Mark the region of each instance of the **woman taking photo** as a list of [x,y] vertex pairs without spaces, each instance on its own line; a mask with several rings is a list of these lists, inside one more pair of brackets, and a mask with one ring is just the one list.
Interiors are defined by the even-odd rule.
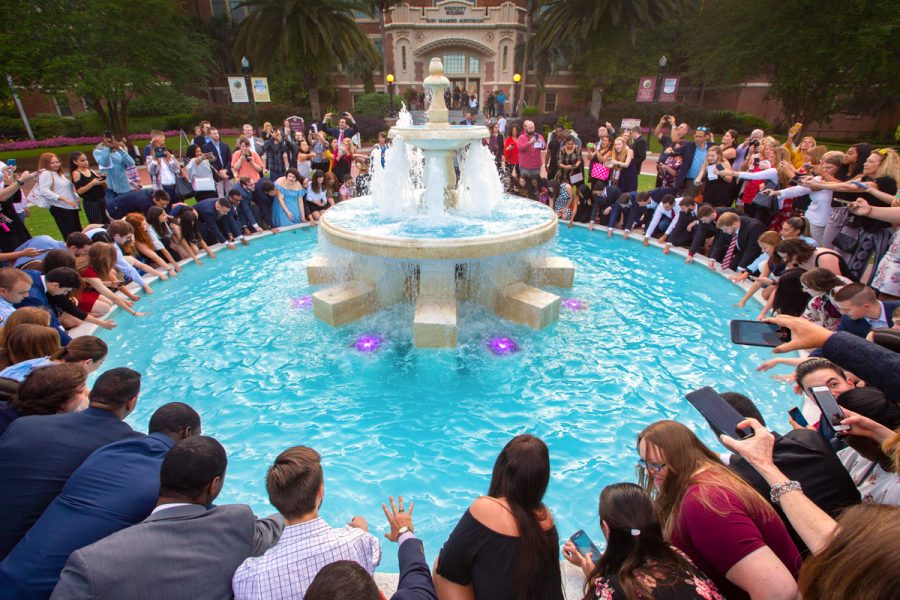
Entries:
[[[834,208],[832,190],[814,190],[804,185],[796,185],[783,189],[769,192],[781,198],[795,198],[809,195],[810,203],[804,214],[810,225],[810,235],[816,242],[820,246],[830,247],[831,240],[827,238],[826,233],[829,221],[833,217],[832,212],[836,210],[842,211],[841,221],[846,218],[846,209],[842,204],[838,204],[839,208]],[[812,181],[817,182],[828,181],[835,182],[839,181],[837,177],[843,165],[844,153],[834,151],[825,153],[819,163],[812,168]]]
[[350,175],[352,168],[354,157],[354,152],[351,139],[345,138],[342,142],[334,159],[332,171],[339,182],[343,182],[346,175]]
[[796,578],[803,561],[783,523],[770,504],[742,479],[723,465],[718,455],[705,446],[687,427],[674,421],[663,420],[650,425],[638,437],[640,483],[655,500],[667,541],[686,554],[697,567],[714,581],[724,596],[730,599],[750,598],[772,600],[795,599],[798,591]]
[[146,159],[146,164],[154,190],[165,190],[173,201],[180,201],[181,199],[176,190],[176,176],[181,174],[181,166],[176,158],[165,145],[165,138],[162,134],[151,139],[150,152]]
[[286,175],[275,181],[276,195],[277,201],[273,206],[272,215],[275,227],[285,227],[289,225],[304,223],[307,216],[302,204],[305,191],[301,183],[300,176],[296,169],[289,169]]
[[312,168],[312,160],[315,155],[310,149],[310,145],[306,139],[300,139],[298,143],[298,148],[296,156],[296,167],[301,179],[308,178],[310,175]]
[[107,225],[110,221],[106,206],[106,176],[98,174],[91,169],[86,155],[81,152],[74,152],[70,155],[69,164],[70,176],[77,195],[81,197],[85,214],[89,223],[94,224]]
[[82,230],[79,211],[80,207],[80,199],[71,180],[64,177],[62,165],[57,155],[50,153],[42,153],[38,162],[39,175],[34,192],[49,205],[49,209],[64,241],[71,233]]
[[435,588],[441,600],[454,600],[473,597],[477,600],[562,600],[563,596],[558,558],[558,536],[550,511],[542,502],[550,477],[549,452],[543,441],[531,435],[519,435],[511,440],[500,453],[494,465],[488,494],[475,500],[460,520],[442,548],[434,570]]
[[205,199],[217,197],[216,182],[210,162],[214,155],[205,153],[201,147],[193,145],[187,148],[186,155],[189,158],[186,166],[187,176],[195,193],[195,198],[198,202]]
[[586,579],[584,600],[643,599],[696,600],[723,600],[715,585],[679,551],[671,547],[665,540],[657,512],[650,496],[637,485],[630,483],[617,483],[604,488],[600,494],[599,511],[601,530],[607,542],[606,550],[600,557],[584,556],[570,539],[563,545],[563,554],[567,561],[583,570]]

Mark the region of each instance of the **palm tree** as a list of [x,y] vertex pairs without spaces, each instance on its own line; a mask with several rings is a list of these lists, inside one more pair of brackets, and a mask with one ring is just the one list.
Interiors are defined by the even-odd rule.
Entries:
[[354,11],[361,11],[371,15],[367,0],[247,0],[238,7],[248,7],[250,14],[240,24],[235,46],[235,56],[245,54],[252,59],[255,66],[263,70],[286,64],[298,65],[302,72],[309,96],[313,117],[318,119],[321,115],[318,86],[321,81],[340,66],[349,64],[352,59],[363,56],[375,63],[379,60],[374,45],[354,19]]
[[[650,26],[677,21],[698,8],[701,3],[697,0],[549,0],[546,4],[546,10],[541,14],[540,24],[533,41],[533,48],[536,53],[546,52],[560,45],[560,40],[571,39],[578,41],[597,39],[601,42],[621,43],[616,33],[628,33],[633,44],[639,30]],[[603,88],[599,78],[592,89],[591,114],[597,117],[602,103]]]

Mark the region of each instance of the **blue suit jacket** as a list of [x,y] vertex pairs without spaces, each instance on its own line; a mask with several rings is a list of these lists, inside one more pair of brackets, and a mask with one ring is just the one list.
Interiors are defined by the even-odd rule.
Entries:
[[399,551],[400,577],[397,590],[390,600],[438,600],[432,579],[430,570],[424,558],[424,548],[422,542],[414,537],[406,540],[400,546]]
[[111,412],[96,408],[89,408],[85,411],[45,416],[27,416],[14,420],[0,439],[0,513],[0,559],[5,558],[28,531],[63,488],[68,479],[93,451],[109,443],[135,437],[144,437]]
[[145,519],[152,511],[158,499],[160,468],[164,457],[173,444],[172,439],[161,433],[154,433],[147,437],[128,439],[106,445],[93,452],[68,480],[60,493],[9,555],[0,564],[0,599],[44,599],[49,597],[58,581],[59,575],[72,552]]
[[888,399],[896,403],[900,403],[900,354],[849,333],[839,331],[829,337],[822,348],[822,356],[863,379],[867,385],[882,391]]
[[50,326],[57,330],[60,336],[60,342],[62,346],[67,346],[72,339],[62,326],[55,311],[50,305],[49,300],[42,278],[42,272],[31,270],[24,270],[32,279],[33,282],[28,295],[20,303],[13,305],[17,308],[27,306],[31,306],[45,309],[50,313],[51,319]]
[[[870,332],[872,328],[868,321],[864,319],[851,319],[845,315],[841,317],[838,331],[845,331],[864,338]],[[887,318],[888,327],[893,326],[893,320],[891,316],[892,311],[900,305],[900,301],[884,301],[880,303],[884,306],[884,308]]]

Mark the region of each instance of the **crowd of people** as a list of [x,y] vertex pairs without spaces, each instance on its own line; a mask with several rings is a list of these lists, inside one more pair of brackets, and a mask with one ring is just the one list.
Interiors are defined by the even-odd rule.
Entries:
[[[812,388],[827,387],[845,413],[838,424],[828,414],[805,425],[791,418],[783,436],[768,429],[748,390],[720,390],[753,437],[712,429],[730,453],[718,453],[681,422],[659,420],[640,432],[630,451],[638,466],[637,482],[619,482],[570,500],[589,505],[599,491],[599,506],[583,511],[585,524],[599,516],[599,532],[559,532],[544,498],[551,476],[552,445],[526,433],[512,438],[496,458],[486,495],[475,497],[429,565],[412,518],[414,503],[391,497],[382,507],[401,567],[396,599],[563,599],[559,553],[584,573],[584,598],[892,598],[900,540],[900,314],[898,276],[900,207],[895,206],[900,165],[896,151],[857,144],[845,153],[824,150],[795,127],[786,145],[755,131],[742,144],[731,130],[715,145],[712,132],[663,118],[655,132],[662,143],[656,188],[638,192],[637,177],[649,145],[639,130],[618,132],[605,123],[596,143],[583,144],[576,133],[558,128],[546,138],[527,120],[520,131],[500,114],[486,141],[515,192],[548,204],[565,220],[618,228],[688,249],[687,261],[705,253],[710,266],[752,283],[744,302],[761,289],[767,304],[759,315],[793,333],[776,351],[810,350],[810,358],[772,358],[760,370],[789,365],[796,391],[812,398]],[[101,370],[109,348],[96,336],[68,333],[83,322],[114,328],[108,313],[113,306],[140,317],[130,282],[154,293],[144,276],[176,277],[183,259],[215,258],[214,242],[233,249],[258,232],[316,220],[334,203],[351,199],[365,180],[367,163],[384,159],[387,143],[383,133],[371,153],[358,153],[352,115],[342,112],[305,132],[246,126],[233,152],[209,123],[202,123],[182,162],[169,149],[158,131],[140,156],[152,181],[145,191],[134,178],[134,154],[109,134],[93,153],[99,173],[80,152],[70,158],[68,173],[56,155],[43,155],[38,174],[3,167],[0,289],[0,599],[11,598],[382,598],[372,577],[382,558],[382,545],[361,516],[337,528],[321,518],[326,466],[315,448],[292,446],[276,457],[264,477],[274,515],[260,519],[245,505],[214,503],[225,484],[227,453],[218,441],[202,432],[200,415],[186,403],[170,402],[155,410],[143,434],[124,422],[140,400],[141,374],[127,368],[105,369],[88,389],[88,374]],[[30,236],[16,208],[28,184],[30,201],[47,203],[63,237]],[[603,535],[602,552],[584,538]],[[81,228],[79,209],[91,223]]]

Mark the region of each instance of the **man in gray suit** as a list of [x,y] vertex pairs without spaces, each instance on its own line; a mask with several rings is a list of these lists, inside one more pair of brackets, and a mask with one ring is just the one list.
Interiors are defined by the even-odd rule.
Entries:
[[227,462],[225,449],[212,437],[194,436],[178,442],[166,455],[160,471],[160,493],[156,508],[145,520],[71,553],[51,598],[55,600],[82,599],[193,599],[197,598],[230,600],[233,596],[230,580],[238,566],[248,557],[261,555],[278,541],[285,522],[280,515],[258,520],[247,505],[224,505],[207,509],[222,489]]

